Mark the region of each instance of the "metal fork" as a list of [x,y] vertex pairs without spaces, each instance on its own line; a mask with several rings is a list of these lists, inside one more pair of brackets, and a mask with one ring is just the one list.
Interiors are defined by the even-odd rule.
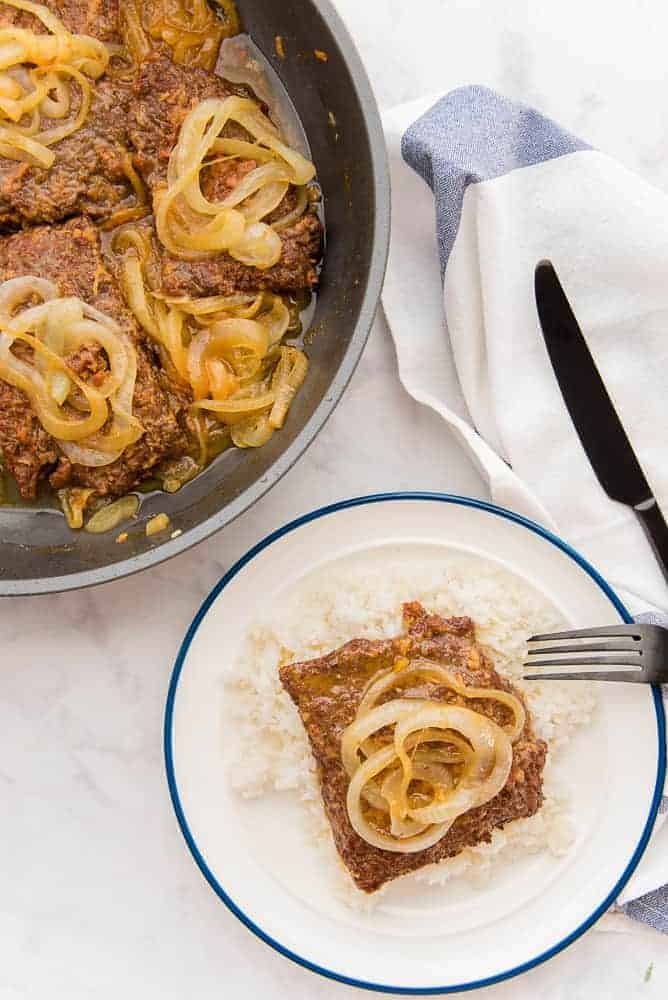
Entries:
[[[608,670],[586,670],[572,669],[556,672],[524,673],[524,680],[592,680],[632,682],[650,684],[668,683],[668,629],[658,625],[620,624],[606,627],[560,632],[533,636],[528,639],[528,658],[523,665],[525,669],[560,667],[578,668],[582,666],[613,667]],[[587,642],[571,641],[584,639],[595,641]],[[557,645],[543,645],[554,641]],[[618,669],[630,666],[634,669]]]

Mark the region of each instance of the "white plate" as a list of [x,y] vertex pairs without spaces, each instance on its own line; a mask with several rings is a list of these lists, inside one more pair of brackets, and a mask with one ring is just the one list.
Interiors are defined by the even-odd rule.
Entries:
[[397,993],[440,993],[480,987],[517,974],[553,956],[583,933],[612,903],[637,865],[649,837],[659,805],[665,773],[665,722],[660,696],[647,686],[599,684],[597,720],[568,747],[569,777],[581,827],[574,849],[560,862],[538,855],[512,864],[502,878],[476,890],[414,887],[368,915],[348,908],[328,891],[319,856],[297,819],[294,796],[273,794],[251,804],[229,789],[226,774],[231,742],[223,722],[222,664],[233,661],[260,602],[269,602],[308,573],[342,559],[377,559],[387,552],[396,560],[416,548],[431,557],[473,554],[504,566],[542,592],[573,625],[601,625],[630,619],[621,602],[596,572],[568,546],[539,527],[511,513],[474,500],[429,494],[394,494],[346,501],[304,516],[258,544],[219,582],[198,613],[179,652],[168,696],[165,725],[165,756],[170,793],[184,837],[204,876],[226,905],[257,935],[286,956],[319,973],[357,986]]

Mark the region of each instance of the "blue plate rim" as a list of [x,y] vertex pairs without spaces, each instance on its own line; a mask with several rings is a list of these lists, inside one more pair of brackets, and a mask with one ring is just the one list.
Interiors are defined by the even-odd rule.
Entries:
[[256,936],[280,954],[306,969],[337,982],[371,991],[413,996],[442,995],[479,989],[513,978],[547,961],[568,947],[591,927],[606,911],[619,895],[637,867],[651,835],[662,797],[666,773],[666,720],[660,688],[653,686],[652,693],[656,716],[658,748],[656,782],[650,809],[641,837],[627,866],[609,893],[589,917],[565,938],[527,962],[483,979],[439,987],[399,987],[349,977],[314,963],[292,951],[264,931],[231,899],[210,870],[191,833],[180,800],[175,776],[172,739],[174,706],[179,681],[190,645],[209,608],[229,582],[258,554],[285,535],[312,521],[346,509],[378,503],[402,501],[433,501],[476,508],[519,524],[548,541],[575,561],[593,579],[626,623],[632,622],[632,617],[612,588],[596,569],[576,550],[557,535],[533,521],[507,509],[479,499],[427,491],[400,491],[355,497],[317,508],[289,522],[268,535],[248,550],[224,575],[213,588],[197,612],[179,649],[169,685],[164,718],[164,753],[166,773],[171,800],[182,834],[195,861],[206,881],[231,912]]

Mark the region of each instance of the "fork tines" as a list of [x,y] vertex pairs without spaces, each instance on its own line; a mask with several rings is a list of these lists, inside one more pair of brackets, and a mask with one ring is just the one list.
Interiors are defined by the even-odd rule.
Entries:
[[[524,680],[573,679],[651,682],[644,669],[646,665],[643,654],[643,635],[647,627],[620,624],[619,625],[552,633],[533,636],[528,640],[528,658],[524,665],[525,671],[537,668],[570,668],[554,672],[524,673]],[[616,668],[580,671],[580,667]],[[624,670],[619,667],[632,667],[632,670]]]

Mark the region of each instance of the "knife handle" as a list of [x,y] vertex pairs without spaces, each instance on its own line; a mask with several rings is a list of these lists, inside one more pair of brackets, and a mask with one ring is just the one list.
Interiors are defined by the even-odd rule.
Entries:
[[651,500],[639,505],[634,508],[661,568],[665,579],[668,583],[668,526],[656,501],[653,497]]

